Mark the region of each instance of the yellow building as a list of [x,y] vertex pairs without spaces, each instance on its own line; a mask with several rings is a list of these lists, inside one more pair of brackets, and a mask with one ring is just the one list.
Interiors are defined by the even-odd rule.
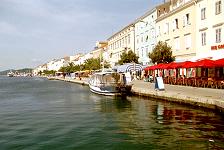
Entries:
[[[176,57],[176,61],[185,61],[191,59],[196,56],[196,41],[197,43],[196,36],[196,4],[195,0],[170,0],[170,1],[163,4],[157,7],[157,12],[158,14],[156,22],[156,34],[157,42],[159,41],[163,41],[168,43],[168,45],[172,47],[172,51],[174,56]],[[167,5],[169,5],[169,9],[167,12]]]
[[134,23],[132,23],[125,27],[121,30],[114,34],[109,38],[108,39],[108,45],[109,61],[111,65],[111,67],[115,66],[118,62],[122,53],[125,51],[131,50],[135,51],[134,43],[135,39],[134,30]]

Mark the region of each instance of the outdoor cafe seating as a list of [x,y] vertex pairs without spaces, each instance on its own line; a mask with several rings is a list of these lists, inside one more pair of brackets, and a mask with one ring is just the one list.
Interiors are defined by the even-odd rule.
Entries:
[[224,59],[214,60],[205,59],[194,62],[189,61],[177,63],[178,62],[173,62],[164,64],[160,64],[152,66],[146,67],[144,72],[148,72],[150,74],[154,74],[152,75],[158,74],[163,77],[164,83],[167,84],[198,87],[207,88],[209,88],[224,89]]

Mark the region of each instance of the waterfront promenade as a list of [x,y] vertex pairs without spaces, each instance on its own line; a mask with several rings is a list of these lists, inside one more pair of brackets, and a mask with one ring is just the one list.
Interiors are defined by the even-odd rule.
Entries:
[[165,84],[165,90],[163,91],[158,91],[154,90],[154,83],[145,82],[141,80],[135,80],[134,82],[133,80],[132,92],[137,95],[152,97],[182,103],[188,103],[193,105],[202,106],[215,109],[218,107],[224,109],[224,90],[220,89],[202,88],[186,86],[172,85]]
[[[216,109],[224,110],[224,90],[220,89],[201,88],[195,87],[186,86],[172,85],[165,84],[165,90],[163,91],[159,91],[154,89],[154,83],[145,82],[142,80],[136,80],[132,81],[132,85],[133,83],[132,90],[133,94],[135,95],[147,97],[151,97],[165,100],[170,101],[181,103],[191,104],[195,106],[201,106],[209,108]],[[69,82],[71,82],[84,85],[88,85],[88,78],[82,78],[82,80],[77,79],[65,78],[66,79],[60,78],[51,78],[54,79]]]

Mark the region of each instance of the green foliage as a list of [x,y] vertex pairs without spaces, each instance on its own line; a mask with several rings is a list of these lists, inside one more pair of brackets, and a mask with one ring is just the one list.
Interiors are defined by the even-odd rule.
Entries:
[[105,63],[101,62],[101,59],[99,58],[89,58],[91,59],[87,59],[84,64],[84,66],[83,64],[84,70],[98,70],[104,68],[102,67],[106,68],[109,68],[110,66],[111,65],[107,62],[103,62]]
[[43,73],[45,75],[55,75],[56,71],[52,70],[44,70]]
[[100,58],[96,59],[92,58],[88,59],[84,62],[84,69],[87,70],[99,70],[101,67],[100,62]]
[[169,63],[175,61],[175,57],[173,56],[172,55],[171,47],[169,46],[168,45],[166,42],[159,41],[158,43],[151,53],[149,53],[148,57],[149,55],[149,58],[153,61],[151,62],[155,64],[156,62],[157,64],[162,63]]
[[[91,58],[89,59],[88,59],[83,63],[85,64],[79,65],[75,65],[72,63],[68,63],[70,64],[66,67],[62,67],[58,70],[61,72],[66,73],[71,73],[84,70],[98,70],[102,68],[103,66],[102,66],[103,64],[101,63],[100,62],[100,58],[95,58],[97,59]],[[106,62],[105,61],[104,65],[105,69],[106,68],[110,67],[110,64]]]
[[125,63],[132,63],[133,62],[138,63],[138,58],[140,57],[136,56],[136,54],[131,50],[127,51],[129,52],[123,52],[121,56],[120,55],[120,60],[117,62],[121,65]]

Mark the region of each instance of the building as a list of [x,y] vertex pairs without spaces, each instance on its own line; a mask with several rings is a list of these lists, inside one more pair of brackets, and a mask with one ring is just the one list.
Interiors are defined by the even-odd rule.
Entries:
[[48,70],[51,71],[49,70],[60,71],[58,70],[62,67],[64,67],[68,66],[69,62],[67,58],[66,56],[66,58],[56,59],[53,60],[47,63],[47,70]]
[[95,58],[95,59],[100,57],[101,59],[104,52],[105,51],[107,50],[108,42],[104,41],[99,41],[101,42],[96,42],[96,46],[92,52],[93,58]]
[[198,0],[197,3],[197,7],[196,14],[197,12],[196,25],[197,23],[196,30],[197,34],[196,35],[198,40],[197,45],[196,51],[197,55],[195,59],[208,58],[213,59],[215,60],[220,58],[224,58],[224,0]]
[[163,4],[157,7],[157,12],[158,14],[156,22],[156,34],[157,42],[159,41],[163,41],[168,43],[168,45],[172,47],[172,51],[174,56],[176,57],[176,61],[179,62],[183,61],[190,60],[196,56],[196,46],[197,42],[196,35],[196,2],[195,0],[170,0],[170,1]]
[[34,69],[33,70],[32,72],[34,76],[37,76],[39,73],[45,71],[43,70],[47,70],[47,64],[42,64],[44,65],[40,65]]
[[78,60],[73,64],[77,65],[81,65],[84,64],[87,59],[89,59],[93,58],[93,56],[92,52],[88,52],[90,53],[87,53],[79,57]]
[[75,65],[79,65],[79,62],[78,62],[80,58],[80,57],[84,56],[84,55],[80,53],[72,56],[70,56],[70,63],[73,63]]
[[111,67],[115,66],[118,62],[122,53],[127,51],[129,50],[133,50],[135,52],[135,33],[134,24],[136,23],[132,23],[128,25],[121,30],[116,33],[109,38],[108,39],[108,45],[109,61],[111,65]]
[[135,52],[136,54],[139,58],[139,63],[143,64],[144,65],[149,65],[151,61],[150,60],[148,56],[148,53],[152,51],[155,46],[156,42],[156,24],[155,22],[157,18],[157,13],[156,9],[152,9],[139,18],[137,20],[135,24]]

